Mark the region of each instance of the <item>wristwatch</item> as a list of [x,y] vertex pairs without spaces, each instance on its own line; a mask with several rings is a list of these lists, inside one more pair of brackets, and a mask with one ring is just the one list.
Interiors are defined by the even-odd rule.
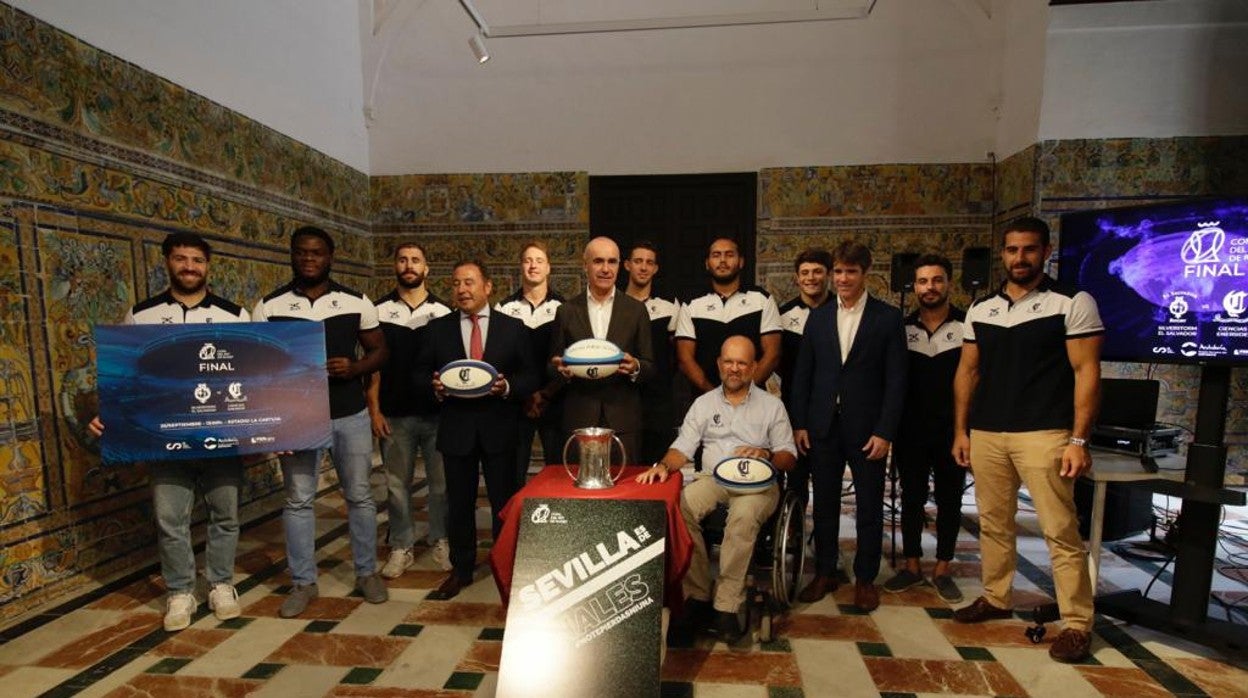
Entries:
[[1075,437],[1069,437],[1069,444],[1081,447],[1087,447],[1087,440],[1083,438]]

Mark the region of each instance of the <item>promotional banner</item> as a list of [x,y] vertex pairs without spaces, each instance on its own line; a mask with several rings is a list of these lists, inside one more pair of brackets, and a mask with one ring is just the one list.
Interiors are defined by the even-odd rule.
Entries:
[[497,695],[503,698],[530,696],[617,696],[630,698],[660,695],[660,651],[666,541],[666,516],[663,502],[631,500],[527,498],[521,518],[501,660]]
[[311,322],[96,326],[95,333],[101,420],[106,427],[100,443],[104,462],[181,459],[325,448],[331,443],[323,324]]

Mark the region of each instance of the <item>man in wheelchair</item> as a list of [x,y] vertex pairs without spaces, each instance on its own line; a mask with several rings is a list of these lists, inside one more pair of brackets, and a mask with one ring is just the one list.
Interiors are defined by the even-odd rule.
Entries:
[[[788,471],[796,463],[796,451],[791,426],[782,401],[752,383],[756,360],[753,342],[742,336],[733,336],[723,342],[717,364],[722,386],[699,397],[690,408],[675,440],[660,462],[636,478],[639,483],[662,482],[692,460],[699,445],[703,446],[701,474],[681,491],[681,513],[694,544],[694,552],[683,585],[686,618],[706,617],[714,609],[714,629],[721,639],[731,642],[743,633],[736,615],[744,600],[744,581],[760,528],[777,507],[780,491],[775,481],[759,492],[733,494],[712,476],[714,466],[727,457],[763,458],[782,471]],[[728,503],[728,514],[720,554],[720,574],[712,604],[710,563],[701,528],[701,521],[721,503]]]

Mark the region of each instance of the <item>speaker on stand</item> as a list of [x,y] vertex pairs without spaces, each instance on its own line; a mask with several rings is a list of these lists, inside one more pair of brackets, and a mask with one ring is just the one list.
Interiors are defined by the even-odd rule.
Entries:
[[971,303],[975,301],[980,290],[988,286],[990,275],[990,269],[991,251],[989,247],[969,247],[964,249],[962,261],[962,288],[971,293]]
[[[915,262],[920,255],[912,252],[902,252],[893,254],[890,269],[890,287],[892,291],[899,294],[899,306],[904,316],[906,310],[905,299],[907,291],[913,291]],[[890,484],[890,555],[891,565],[896,569],[897,555],[897,531],[899,515],[897,500],[899,474],[895,462],[890,458],[888,472]]]

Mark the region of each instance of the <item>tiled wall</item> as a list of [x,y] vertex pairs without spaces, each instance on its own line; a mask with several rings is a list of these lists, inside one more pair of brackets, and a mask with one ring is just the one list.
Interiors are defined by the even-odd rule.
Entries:
[[[155,560],[146,470],[142,465],[103,468],[85,425],[96,412],[91,326],[120,320],[130,304],[166,287],[158,244],[169,231],[188,230],[203,234],[216,247],[210,279],[215,292],[248,305],[289,278],[287,235],[297,226],[313,222],[333,232],[340,244],[338,275],[351,284],[370,280],[372,255],[367,223],[368,177],[311,149],[0,3],[0,318],[0,625],[45,602],[94,587],[113,576]],[[273,461],[250,467],[243,499],[247,519],[275,510],[280,477]]]

